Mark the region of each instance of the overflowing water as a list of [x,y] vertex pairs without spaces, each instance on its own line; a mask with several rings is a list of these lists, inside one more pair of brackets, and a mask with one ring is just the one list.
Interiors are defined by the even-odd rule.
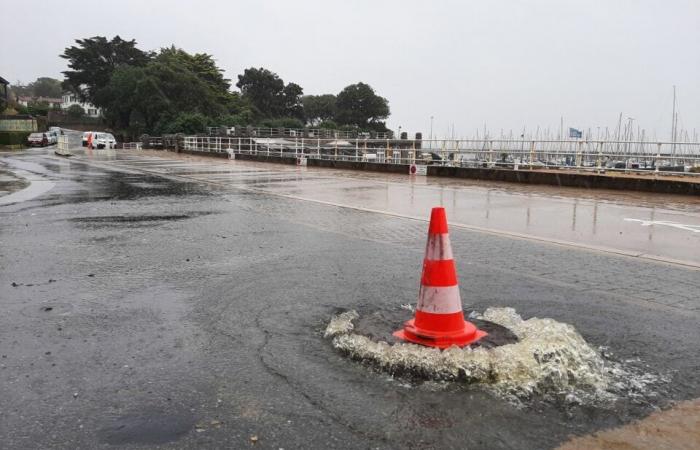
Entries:
[[354,332],[354,321],[360,317],[356,311],[350,311],[334,316],[325,331],[324,336],[331,339],[334,347],[351,358],[367,362],[382,370],[395,375],[407,375],[424,379],[481,384],[503,397],[515,401],[531,398],[536,395],[573,404],[612,401],[618,396],[646,395],[647,387],[661,380],[658,376],[643,374],[603,357],[602,353],[588,344],[573,326],[550,319],[532,318],[525,320],[512,308],[490,308],[477,318],[506,327],[518,337],[517,342],[490,348],[476,346],[463,348],[453,347],[443,350],[407,343],[390,344],[384,341],[375,341],[366,336]]

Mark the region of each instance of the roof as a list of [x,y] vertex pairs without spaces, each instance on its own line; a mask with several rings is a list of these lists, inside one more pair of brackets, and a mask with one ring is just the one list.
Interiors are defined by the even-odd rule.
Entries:
[[2,77],[0,77],[0,84],[6,85],[10,84],[7,80]]
[[296,142],[290,140],[275,138],[254,138],[253,141],[258,144],[269,145],[277,145],[294,146]]
[[325,146],[338,147],[355,147],[355,145],[350,142],[346,140],[334,140],[328,142],[324,144]]
[[60,98],[39,97],[25,96],[17,96],[18,100],[23,101],[43,102],[52,103],[62,103],[62,99]]

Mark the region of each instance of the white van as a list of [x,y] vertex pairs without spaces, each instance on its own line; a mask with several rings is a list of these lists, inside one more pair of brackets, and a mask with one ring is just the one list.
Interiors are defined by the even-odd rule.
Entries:
[[116,140],[111,133],[98,132],[93,134],[93,147],[99,149],[112,149],[116,148]]

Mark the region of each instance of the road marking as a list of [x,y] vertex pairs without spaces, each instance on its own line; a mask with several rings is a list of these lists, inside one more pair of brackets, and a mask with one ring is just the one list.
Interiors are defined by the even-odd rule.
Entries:
[[696,233],[700,233],[700,225],[696,225],[684,224],[668,221],[643,220],[631,218],[624,218],[625,221],[633,222],[637,222],[641,224],[641,226],[648,227],[648,226],[657,225],[666,226],[693,232]]

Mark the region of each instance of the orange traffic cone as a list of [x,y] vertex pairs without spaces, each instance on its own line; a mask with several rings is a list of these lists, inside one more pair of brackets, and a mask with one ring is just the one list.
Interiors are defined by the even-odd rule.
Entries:
[[414,319],[407,321],[403,329],[395,332],[394,336],[400,339],[427,346],[441,348],[447,348],[453,345],[462,347],[475,342],[488,334],[478,329],[464,319],[455,266],[449,238],[446,216],[444,208],[435,206],[432,210],[418,302]]

